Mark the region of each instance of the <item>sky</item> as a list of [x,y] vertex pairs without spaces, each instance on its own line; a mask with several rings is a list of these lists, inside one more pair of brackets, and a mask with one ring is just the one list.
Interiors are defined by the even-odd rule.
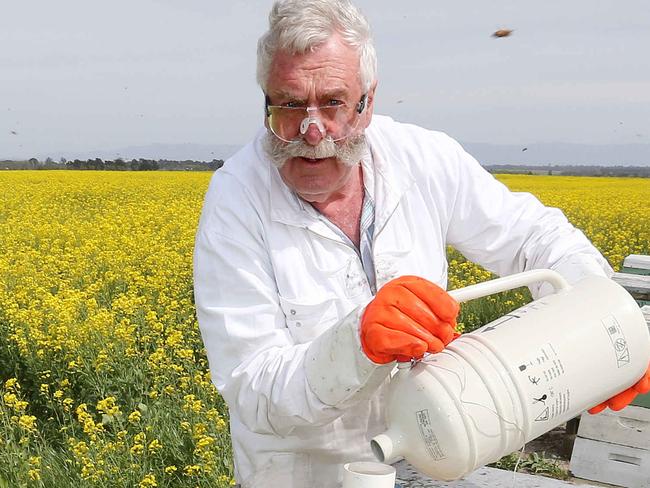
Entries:
[[[255,81],[256,41],[266,28],[271,0],[150,0],[101,2],[89,0],[28,0],[3,3],[0,16],[0,160],[156,143],[244,145],[263,123],[263,96]],[[355,1],[372,23],[380,73],[374,112],[446,132],[460,141],[500,144],[570,143],[607,144],[650,143],[650,3],[646,0],[491,0],[402,0],[359,0]],[[512,35],[500,39],[490,36],[498,29],[513,29]]]

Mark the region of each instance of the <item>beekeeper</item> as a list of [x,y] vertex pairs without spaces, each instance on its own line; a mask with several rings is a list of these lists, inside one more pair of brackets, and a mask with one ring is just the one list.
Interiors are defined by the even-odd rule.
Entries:
[[[445,291],[447,280],[446,246],[450,245],[499,276],[537,268],[554,268],[571,283],[588,274],[609,275],[612,270],[601,255],[558,209],[546,208],[530,194],[509,192],[447,135],[373,114],[377,84],[375,52],[367,19],[347,0],[278,0],[271,9],[269,30],[259,39],[257,76],[264,95],[264,126],[253,140],[216,171],[207,192],[196,240],[194,262],[196,307],[214,382],[229,406],[236,479],[244,487],[316,488],[338,486],[341,462],[373,459],[368,440],[386,429],[382,397],[395,360],[441,351],[453,338],[458,306]],[[537,296],[549,291],[537,287],[532,293]]]

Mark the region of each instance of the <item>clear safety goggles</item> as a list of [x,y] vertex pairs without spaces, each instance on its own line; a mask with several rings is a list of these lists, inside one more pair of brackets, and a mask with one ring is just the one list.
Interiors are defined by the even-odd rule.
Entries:
[[335,105],[329,105],[313,107],[303,106],[270,105],[268,95],[266,99],[266,114],[268,126],[274,135],[285,142],[297,142],[306,134],[312,124],[316,126],[323,138],[328,138],[335,142],[344,139],[353,134],[359,124],[359,115],[365,110],[367,95],[364,94],[359,102],[353,107],[341,102]]

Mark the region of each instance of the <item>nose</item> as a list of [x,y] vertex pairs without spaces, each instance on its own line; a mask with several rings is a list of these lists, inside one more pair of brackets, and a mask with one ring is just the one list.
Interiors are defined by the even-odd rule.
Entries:
[[306,131],[303,135],[303,140],[308,144],[313,146],[318,145],[323,138],[324,137],[322,133],[315,123],[311,123],[308,127]]
[[308,113],[308,115],[302,122],[300,128],[300,132],[302,135],[305,142],[310,145],[317,145],[325,136],[326,131],[322,122],[319,118],[315,117]]

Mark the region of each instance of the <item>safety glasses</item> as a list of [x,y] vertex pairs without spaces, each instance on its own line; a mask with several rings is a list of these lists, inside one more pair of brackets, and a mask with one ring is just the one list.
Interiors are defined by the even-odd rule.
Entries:
[[271,105],[268,95],[266,98],[266,109],[267,125],[274,135],[283,141],[291,143],[301,140],[308,130],[310,125],[314,124],[318,129],[323,137],[329,138],[335,142],[346,138],[356,131],[359,121],[359,116],[365,109],[368,94],[364,94],[358,103],[353,107],[341,101],[328,105],[319,106]]

